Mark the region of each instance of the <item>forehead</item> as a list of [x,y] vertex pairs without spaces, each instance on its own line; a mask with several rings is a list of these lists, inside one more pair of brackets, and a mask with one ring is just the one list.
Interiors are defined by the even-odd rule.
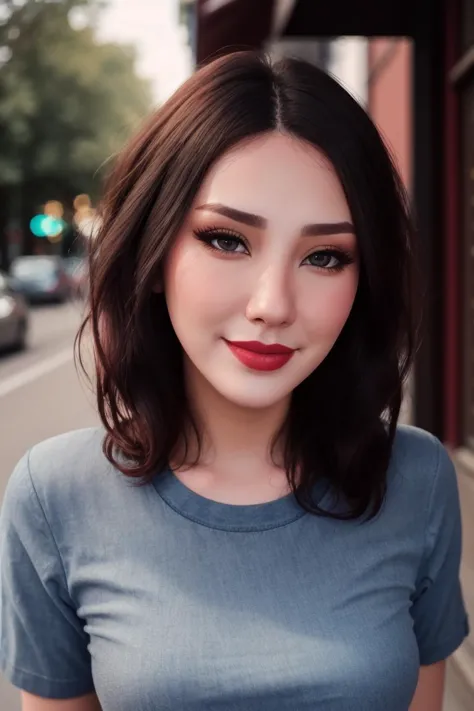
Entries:
[[195,204],[220,203],[260,215],[270,220],[298,222],[335,221],[350,219],[350,213],[341,184],[332,165],[324,155],[313,146],[295,138],[275,132],[241,143],[216,161],[203,182]]

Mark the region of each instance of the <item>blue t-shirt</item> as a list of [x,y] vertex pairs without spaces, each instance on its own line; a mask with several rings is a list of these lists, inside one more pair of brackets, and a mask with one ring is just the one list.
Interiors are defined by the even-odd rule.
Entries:
[[[445,659],[460,645],[469,630],[459,584],[461,533],[457,485],[453,465],[437,439],[415,428],[399,427],[388,475],[388,495],[380,514],[370,522],[342,521],[314,516],[302,511],[291,494],[277,501],[256,505],[220,504],[193,493],[170,471],[158,474],[152,483],[139,489],[109,464],[101,451],[103,432],[95,428],[59,436],[34,447],[19,463],[8,484],[1,519],[1,665],[6,676],[19,688],[44,697],[69,698],[95,690],[105,711],[407,711],[416,686],[419,667]],[[318,494],[322,507],[330,501],[331,491],[322,485]]]

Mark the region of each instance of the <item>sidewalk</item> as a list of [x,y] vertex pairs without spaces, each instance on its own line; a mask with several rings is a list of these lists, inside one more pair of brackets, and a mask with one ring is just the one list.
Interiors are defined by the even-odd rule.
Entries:
[[466,687],[466,683],[459,673],[456,667],[452,662],[448,662],[448,668],[446,682],[446,688],[443,711],[472,711],[473,703],[472,692]]

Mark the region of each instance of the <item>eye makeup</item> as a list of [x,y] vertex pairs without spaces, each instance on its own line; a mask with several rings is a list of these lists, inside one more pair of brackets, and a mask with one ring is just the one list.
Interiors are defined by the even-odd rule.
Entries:
[[243,253],[250,254],[246,241],[241,234],[229,228],[213,227],[208,227],[200,229],[196,229],[193,235],[207,247],[212,250],[219,252],[232,254],[233,253]]
[[[193,233],[196,239],[203,243],[209,249],[227,257],[235,254],[244,254],[251,255],[250,247],[246,239],[238,232],[232,229],[224,227],[211,226],[194,230]],[[347,266],[355,262],[355,257],[351,250],[328,245],[322,246],[308,255],[302,262],[300,266],[308,266],[327,273],[335,273],[343,271]]]

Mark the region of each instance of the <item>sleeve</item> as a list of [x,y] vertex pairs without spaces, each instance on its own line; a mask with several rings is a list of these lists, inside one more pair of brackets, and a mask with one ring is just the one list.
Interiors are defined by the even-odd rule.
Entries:
[[41,697],[61,699],[76,697],[94,691],[87,635],[70,599],[63,565],[49,525],[36,492],[29,468],[29,458],[26,454],[15,469],[9,480],[3,502],[0,520],[0,666],[8,680],[16,687]]
[[425,535],[424,553],[420,567],[411,611],[414,622],[414,629],[418,644],[421,665],[429,665],[446,659],[459,647],[469,632],[469,624],[463,600],[459,576],[462,543],[460,507],[456,475],[453,465],[444,447],[437,440],[438,456],[437,469],[430,497]]

